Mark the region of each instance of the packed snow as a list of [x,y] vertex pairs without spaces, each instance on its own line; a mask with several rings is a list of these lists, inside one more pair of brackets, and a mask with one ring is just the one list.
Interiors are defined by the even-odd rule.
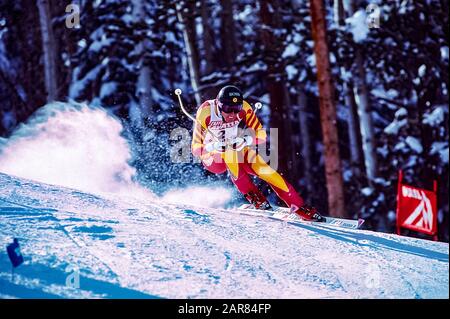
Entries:
[[[25,263],[17,268],[13,280],[6,252],[0,253],[0,296],[23,298],[300,298],[448,298],[448,244],[368,231],[349,230],[310,224],[298,226],[268,219],[242,215],[237,211],[180,204],[170,204],[161,199],[135,198],[118,194],[98,195],[53,185],[48,185],[0,173],[0,242],[4,247],[15,237],[19,239]],[[69,279],[76,275],[79,279],[73,282]]]

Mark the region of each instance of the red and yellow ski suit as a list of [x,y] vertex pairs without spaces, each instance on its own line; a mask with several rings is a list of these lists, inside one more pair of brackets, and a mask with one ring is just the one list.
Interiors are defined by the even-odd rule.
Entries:
[[268,183],[279,197],[289,208],[293,205],[299,207],[303,206],[304,202],[302,198],[288,182],[275,170],[269,166],[259,154],[251,147],[247,146],[240,151],[232,150],[226,150],[222,152],[213,151],[208,153],[205,149],[205,145],[215,139],[210,135],[214,135],[220,139],[227,138],[234,138],[237,136],[238,128],[246,128],[246,133],[250,131],[253,138],[253,145],[261,144],[266,142],[267,135],[260,121],[250,105],[245,101],[243,103],[243,109],[238,116],[238,120],[232,123],[228,123],[224,122],[217,106],[217,100],[210,100],[204,102],[199,108],[196,115],[196,122],[194,126],[192,143],[191,147],[193,155],[200,158],[205,168],[212,173],[221,174],[228,170],[232,181],[238,189],[244,195],[252,191],[257,191],[257,188],[252,181],[249,175],[255,175]]

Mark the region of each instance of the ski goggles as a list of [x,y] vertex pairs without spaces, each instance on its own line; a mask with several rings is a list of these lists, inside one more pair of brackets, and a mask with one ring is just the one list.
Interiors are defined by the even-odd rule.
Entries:
[[239,113],[242,109],[242,105],[232,105],[220,104],[220,110],[225,113]]

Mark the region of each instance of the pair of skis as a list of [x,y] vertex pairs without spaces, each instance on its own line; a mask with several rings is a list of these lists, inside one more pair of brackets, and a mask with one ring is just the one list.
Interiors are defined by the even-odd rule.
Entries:
[[307,221],[303,220],[300,216],[290,211],[290,209],[286,207],[273,207],[273,210],[261,210],[255,209],[253,205],[249,204],[243,204],[235,211],[241,214],[255,216],[267,217],[273,219],[288,222],[294,224],[303,224],[307,223],[322,224],[343,228],[352,229],[359,229],[364,222],[364,219],[360,219],[356,220],[339,218],[324,216],[324,220],[319,222],[313,221]]

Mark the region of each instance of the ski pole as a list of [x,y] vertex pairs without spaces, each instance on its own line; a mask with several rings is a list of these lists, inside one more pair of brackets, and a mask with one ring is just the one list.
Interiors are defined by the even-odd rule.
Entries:
[[256,103],[255,104],[255,111],[254,111],[256,114],[256,111],[262,108],[262,103],[258,102]]
[[181,98],[182,89],[177,88],[174,93],[177,95],[180,107],[184,114],[189,118],[196,123],[200,124],[203,128],[207,130],[214,139],[218,142],[220,142],[218,138],[207,128],[209,127],[205,127],[191,115],[187,112],[183,105]]

